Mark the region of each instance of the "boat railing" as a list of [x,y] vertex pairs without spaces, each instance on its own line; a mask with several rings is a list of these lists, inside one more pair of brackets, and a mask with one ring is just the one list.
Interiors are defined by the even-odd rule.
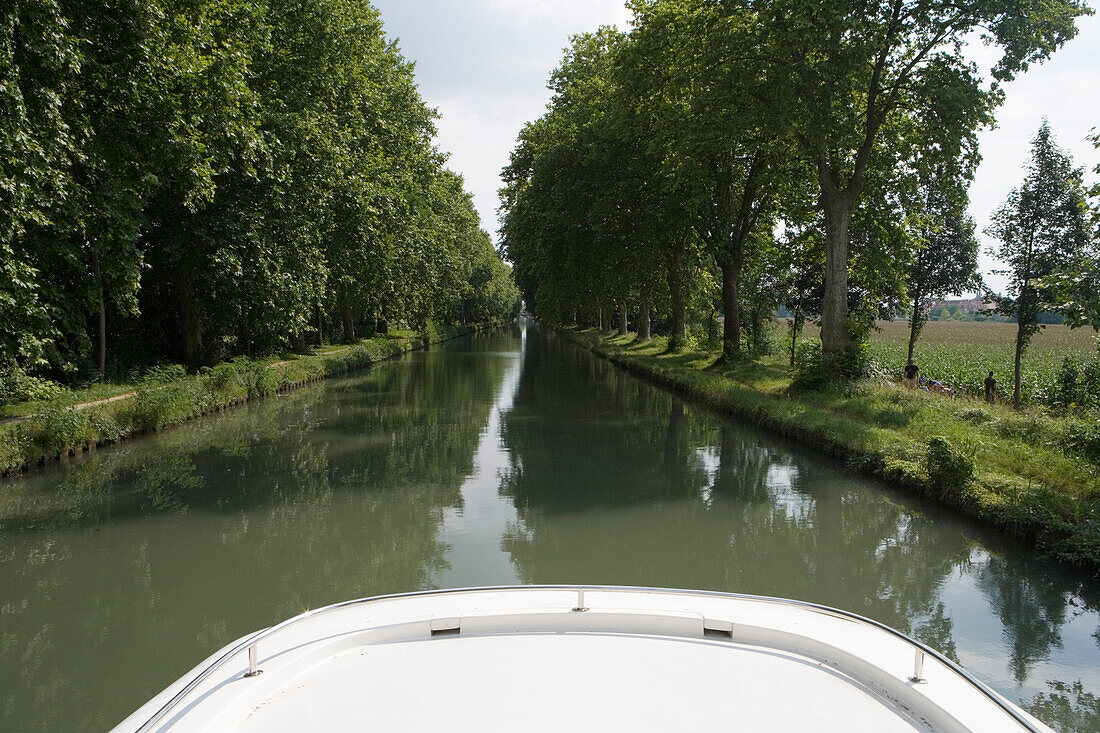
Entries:
[[576,605],[571,609],[575,612],[587,612],[585,593],[657,594],[716,598],[774,604],[811,611],[869,625],[911,646],[914,651],[913,674],[907,678],[914,683],[922,682],[926,657],[931,657],[961,678],[1030,733],[1043,733],[1028,718],[989,687],[957,664],[932,648],[887,625],[848,611],[810,602],[766,596],[711,591],[620,586],[576,585],[523,585],[444,589],[384,595],[345,601],[308,611],[244,638],[201,671],[158,710],[138,729],[137,733],[149,733],[208,678],[242,653],[248,653],[248,670],[243,677],[256,677],[263,673],[259,666],[258,644],[289,627],[311,619],[355,606],[382,601],[438,595],[471,594],[510,592],[571,592],[576,594]]

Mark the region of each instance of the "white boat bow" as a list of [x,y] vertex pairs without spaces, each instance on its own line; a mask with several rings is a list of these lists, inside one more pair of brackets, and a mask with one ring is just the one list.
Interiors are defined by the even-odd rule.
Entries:
[[221,731],[383,730],[388,731],[620,730],[915,731],[1025,731],[1050,733],[1050,729],[934,650],[876,621],[816,604],[774,598],[699,591],[587,586],[523,586],[434,591],[347,601],[308,612],[228,645],[147,703],[114,729],[118,733]]

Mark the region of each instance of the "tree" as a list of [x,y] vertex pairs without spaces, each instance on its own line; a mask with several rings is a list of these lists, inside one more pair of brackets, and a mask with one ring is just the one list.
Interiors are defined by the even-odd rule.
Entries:
[[996,298],[998,313],[1015,318],[1018,324],[1015,348],[1013,404],[1019,408],[1021,401],[1021,360],[1031,338],[1042,327],[1038,318],[1043,311],[1058,307],[1061,301],[1060,294],[1052,279],[1069,263],[1075,262],[1086,249],[1089,241],[1080,169],[1073,167],[1071,157],[1056,145],[1048,123],[1044,121],[1033,141],[1031,155],[1022,185],[1010,193],[1006,201],[993,216],[987,233],[1002,243],[993,253],[1007,264],[1007,268],[1000,273],[1009,276],[1009,295]]
[[743,267],[757,255],[752,246],[773,229],[775,213],[791,171],[788,163],[790,143],[782,137],[762,102],[768,82],[762,67],[736,63],[735,58],[756,54],[758,37],[749,14],[727,13],[717,4],[686,5],[666,0],[638,0],[632,4],[636,23],[624,68],[631,72],[630,94],[649,121],[651,148],[661,161],[662,175],[673,182],[683,206],[691,215],[690,222],[722,274],[723,358],[732,359],[740,355],[742,331],[740,280]]
[[958,147],[951,142],[990,122],[990,114],[1003,95],[998,84],[983,89],[976,68],[963,57],[966,40],[975,33],[1003,50],[991,73],[998,82],[1009,80],[1035,62],[1042,61],[1076,33],[1075,19],[1092,11],[1076,0],[1010,2],[998,0],[962,4],[940,0],[825,3],[808,6],[799,0],[762,0],[749,5],[760,21],[763,50],[744,62],[766,64],[782,83],[771,97],[776,107],[772,117],[789,125],[807,161],[815,168],[825,226],[825,284],[822,308],[822,347],[830,363],[853,344],[848,324],[849,225],[871,170],[895,168],[896,151],[903,149],[910,118],[937,119],[945,150]]
[[978,243],[974,233],[974,222],[965,212],[967,199],[964,188],[952,185],[952,180],[939,176],[925,176],[921,182],[921,192],[925,203],[916,228],[917,246],[906,272],[907,295],[911,303],[908,359],[913,358],[915,344],[927,319],[927,300],[961,292],[969,286],[977,286]]
[[41,302],[42,274],[37,259],[38,249],[28,233],[48,224],[52,211],[63,203],[72,185],[68,167],[78,154],[64,114],[63,103],[79,66],[76,45],[72,36],[65,31],[67,22],[58,3],[6,3],[0,11],[0,213],[0,366],[18,361],[24,364],[42,364],[46,346],[55,333],[47,307]]

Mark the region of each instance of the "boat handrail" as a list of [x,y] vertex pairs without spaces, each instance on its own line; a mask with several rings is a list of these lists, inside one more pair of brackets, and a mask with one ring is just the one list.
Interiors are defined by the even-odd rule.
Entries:
[[578,598],[575,611],[586,610],[584,597],[586,592],[673,595],[720,598],[782,605],[816,612],[870,625],[914,647],[914,673],[910,681],[921,682],[925,655],[930,656],[960,677],[1012,718],[1029,733],[1043,733],[1028,718],[989,687],[957,664],[934,649],[883,623],[844,610],[810,602],[775,597],[714,591],[621,586],[579,585],[520,585],[442,589],[375,596],[345,601],[310,610],[248,636],[211,663],[170,699],[139,728],[137,733],[148,733],[211,675],[241,653],[248,652],[249,670],[245,677],[259,675],[257,643],[303,621],[350,607],[373,602],[438,595],[491,593],[526,591],[536,592],[559,591],[576,593]]

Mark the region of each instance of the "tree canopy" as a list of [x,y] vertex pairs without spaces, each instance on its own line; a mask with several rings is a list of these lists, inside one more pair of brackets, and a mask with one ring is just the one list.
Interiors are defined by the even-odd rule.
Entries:
[[377,9],[356,0],[81,0],[63,3],[26,0],[0,10],[0,364],[73,380],[173,359],[194,367],[238,354],[264,354],[336,336],[351,340],[394,322],[415,326],[506,317],[519,301],[507,266],[498,256],[462,183],[434,143],[436,112],[419,96],[410,62],[385,34]]

